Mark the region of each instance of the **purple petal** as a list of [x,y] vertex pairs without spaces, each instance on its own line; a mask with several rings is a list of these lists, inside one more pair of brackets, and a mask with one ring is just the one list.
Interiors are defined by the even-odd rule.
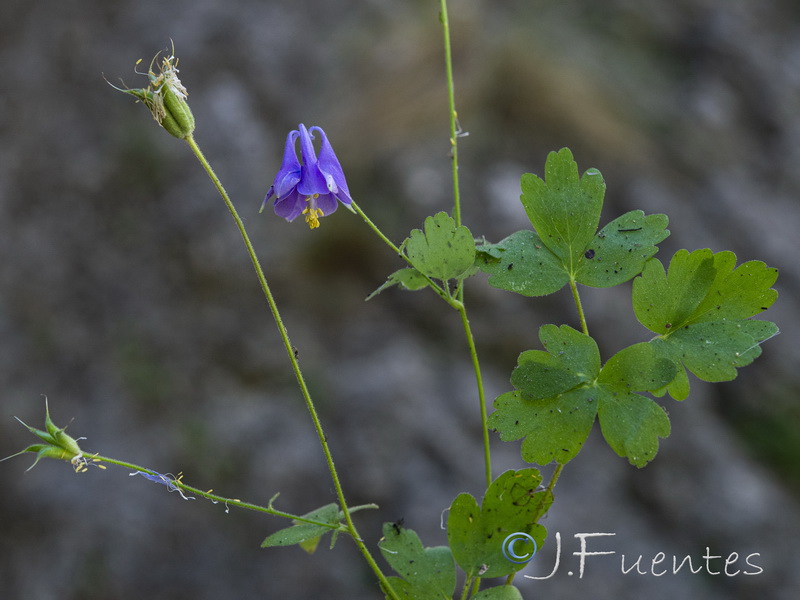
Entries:
[[306,127],[301,123],[298,128],[299,129],[298,133],[300,138],[301,151],[301,155],[304,165],[313,164],[317,162],[316,153],[313,146],[313,138]]
[[325,177],[316,164],[309,167],[304,165],[300,180],[297,185],[297,189],[302,195],[307,196],[321,195],[329,193],[327,182]]
[[301,133],[296,130],[292,130],[287,136],[284,151],[283,161],[280,169],[275,178],[266,198],[270,198],[274,194],[279,198],[288,194],[292,188],[294,188],[300,180],[301,176],[301,165],[297,157],[295,146],[295,140]]
[[177,491],[184,500],[194,500],[195,498],[187,495],[176,485],[176,481],[180,481],[180,474],[177,479],[171,475],[165,475],[155,472],[152,474],[141,471],[136,471],[129,474],[130,476],[141,475],[149,480],[166,486],[170,492]]
[[306,196],[328,193],[328,187],[324,174],[320,171],[311,136],[303,124],[299,124],[299,129],[302,163],[303,163],[299,182],[297,186],[300,193]]
[[137,471],[129,474],[131,476],[140,475],[151,481],[168,487],[171,491],[176,488],[173,482],[168,476],[158,473],[151,474],[141,471]]
[[287,195],[276,199],[274,203],[274,213],[290,222],[300,215],[307,205],[306,198],[294,190]]
[[267,195],[268,199],[273,194],[279,198],[287,195],[297,186],[301,179],[300,171],[294,172],[284,172],[282,169],[276,176],[275,180]]
[[320,170],[326,175],[328,189],[341,201],[346,204],[350,204],[352,200],[349,192],[341,165],[324,131],[319,126],[311,127],[311,131],[318,130],[321,137],[321,145],[318,162]]

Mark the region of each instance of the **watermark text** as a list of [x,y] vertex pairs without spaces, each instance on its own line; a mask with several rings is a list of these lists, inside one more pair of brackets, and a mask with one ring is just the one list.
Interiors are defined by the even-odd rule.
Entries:
[[[632,556],[614,551],[611,538],[616,537],[616,533],[598,532],[594,533],[575,533],[573,537],[577,542],[578,549],[572,552],[571,568],[564,560],[567,575],[582,578],[588,573],[588,563],[597,563],[594,568],[608,568],[611,559],[618,564],[622,576],[631,574],[658,577],[685,573],[732,577],[760,575],[765,571],[760,564],[761,554],[757,552],[747,553],[734,552],[714,554],[709,546],[702,551],[685,555],[669,554],[660,551],[651,557],[642,555]],[[503,541],[502,550],[505,559],[519,564],[528,563],[536,556],[539,549],[533,537],[523,531],[509,534]],[[523,575],[530,579],[542,580],[554,577],[562,567],[562,538],[560,532],[555,532],[555,557],[551,572],[543,576]],[[603,558],[617,555],[614,559]]]

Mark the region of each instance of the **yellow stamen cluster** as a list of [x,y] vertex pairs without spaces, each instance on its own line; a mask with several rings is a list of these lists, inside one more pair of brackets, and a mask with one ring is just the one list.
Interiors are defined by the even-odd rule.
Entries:
[[320,226],[319,217],[323,217],[324,213],[321,209],[316,207],[314,201],[317,195],[305,199],[310,205],[303,210],[302,214],[305,215],[305,220],[311,230]]
[[83,454],[80,454],[73,457],[70,461],[76,473],[82,473],[87,471],[89,465],[91,465],[104,470],[106,469],[106,465],[99,464],[99,460],[92,456],[88,456]]
[[161,72],[157,75],[152,71],[152,63],[148,74],[151,79],[153,90],[158,92],[164,85],[171,89],[178,99],[185,100],[189,93],[177,77],[178,70],[177,65],[179,60],[173,56],[162,58]]

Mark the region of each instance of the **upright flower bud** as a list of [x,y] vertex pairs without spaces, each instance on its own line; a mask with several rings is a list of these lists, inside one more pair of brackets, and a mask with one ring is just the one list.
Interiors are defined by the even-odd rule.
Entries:
[[178,59],[173,55],[161,59],[161,65],[157,66],[158,72],[154,72],[154,65],[157,65],[158,53],[152,60],[147,73],[150,83],[146,88],[124,89],[114,87],[120,91],[135,96],[149,109],[154,119],[170,134],[180,139],[185,139],[191,136],[195,128],[195,120],[186,99],[188,93],[177,76],[178,71],[177,67]]

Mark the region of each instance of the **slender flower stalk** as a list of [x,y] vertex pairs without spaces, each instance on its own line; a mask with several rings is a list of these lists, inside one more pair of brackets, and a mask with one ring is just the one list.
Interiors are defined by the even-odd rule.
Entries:
[[[212,489],[205,491],[184,483],[180,474],[176,476],[162,474],[147,468],[131,463],[95,454],[85,456],[90,464],[97,463],[105,463],[123,467],[131,470],[131,475],[141,475],[153,482],[163,484],[171,491],[178,491],[184,499],[192,498],[188,494],[192,494],[226,506],[226,508],[235,507],[254,511],[292,520],[326,527],[332,529],[340,529],[340,526],[285,512],[274,508],[272,504],[277,499],[277,494],[271,498],[267,506],[260,505],[243,501],[237,498],[231,498],[214,494]],[[364,506],[350,508],[351,512],[359,508],[377,508],[377,505],[362,505]]]
[[[134,464],[95,454],[86,457],[89,464],[106,463],[127,468],[131,470],[130,476],[141,475],[151,481],[164,485],[171,491],[177,491],[185,499],[195,499],[185,494],[193,494],[211,501],[215,504],[223,504],[226,508],[226,512],[231,507],[246,509],[288,519],[295,521],[320,526],[339,531],[348,532],[347,529],[338,524],[321,521],[275,509],[273,505],[279,494],[275,494],[270,500],[267,506],[242,501],[241,499],[221,496],[210,490],[205,491],[187,484],[182,480],[182,473],[176,476],[162,474]],[[377,504],[365,504],[349,508],[350,513],[365,509],[378,509]]]
[[[186,142],[210,178],[231,214],[243,240],[275,322],[322,448],[338,501],[346,523],[346,528],[390,599],[395,600],[399,598],[359,535],[351,516],[327,439],[278,308],[243,222],[223,186],[193,137],[194,119],[185,99],[188,94],[176,76],[178,59],[173,54],[163,60],[158,74],[152,70],[158,56],[152,61],[147,75],[150,81],[146,89],[116,89],[134,96],[148,108],[156,121],[171,134]],[[323,131],[316,126],[308,130],[301,124],[299,129],[288,134],[284,155],[284,162],[265,200],[275,195],[275,212],[291,221],[302,213],[311,228],[319,226],[319,218],[333,212],[340,202],[348,205],[351,201],[340,165]],[[173,490],[187,490],[205,497],[209,493],[186,487],[176,478],[170,478],[149,470],[141,470],[146,477]],[[314,150],[312,140],[314,131],[318,131],[321,138],[319,157]],[[300,138],[302,165],[295,154],[294,144]]]
[[[57,427],[51,419],[47,402],[46,403],[45,430],[34,428],[17,419],[24,426],[32,433],[41,439],[44,443],[31,445],[19,452],[0,460],[4,461],[26,453],[36,453],[35,462],[27,470],[29,471],[36,466],[41,458],[50,458],[69,462],[77,473],[85,473],[91,465],[105,470],[105,463],[123,467],[132,471],[130,475],[140,475],[151,481],[166,486],[170,492],[177,490],[183,499],[196,499],[185,494],[190,493],[205,498],[215,503],[224,503],[226,507],[235,506],[260,512],[335,529],[341,526],[283,512],[273,508],[272,504],[279,494],[274,495],[267,507],[244,502],[238,499],[228,498],[213,494],[213,490],[204,491],[185,484],[182,480],[182,475],[162,474],[142,466],[103,456],[98,453],[86,453],[76,443],[83,438],[76,439],[64,433],[66,428]],[[374,503],[350,508],[350,512],[367,508],[378,508]]]
[[[409,265],[414,266],[410,260],[402,250],[389,239],[355,202],[352,202],[350,206],[355,213],[359,215],[375,234],[390,248],[401,258],[405,260]],[[460,310],[461,304],[452,294],[449,290],[441,286],[425,274],[421,273],[419,274],[425,278],[429,285],[444,301],[457,310]]]
[[266,299],[278,329],[301,392],[314,425],[315,430],[319,439],[340,506],[343,512],[348,531],[389,597],[393,600],[399,600],[391,585],[362,540],[352,519],[344,493],[323,428],[297,359],[294,349],[263,271],[243,222],[223,186],[192,136],[187,136],[186,142],[213,182],[234,220],[244,242]]

